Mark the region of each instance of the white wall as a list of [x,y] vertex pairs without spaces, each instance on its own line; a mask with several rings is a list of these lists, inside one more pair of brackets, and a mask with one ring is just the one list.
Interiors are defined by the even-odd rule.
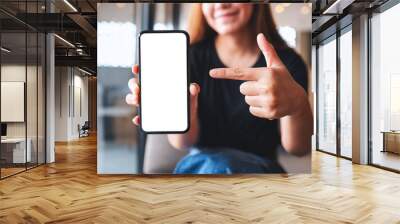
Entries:
[[[1,68],[1,81],[18,81],[25,82],[26,69],[25,65],[11,64],[7,65],[2,65]],[[7,137],[25,137],[25,122],[10,122],[12,123],[7,123]],[[6,108],[1,108],[1,110],[6,110]],[[28,69],[29,71],[29,66]]]
[[56,67],[55,100],[55,141],[70,141],[79,138],[78,128],[78,124],[82,126],[88,119],[88,77],[86,76],[76,68],[68,67]]
[[56,67],[55,70],[55,141],[67,141],[68,137],[67,132],[68,134],[67,127],[67,117],[69,116],[68,111],[68,102],[69,98],[68,93],[69,78],[68,73],[68,67]]
[[[25,67],[25,65],[11,64],[6,64],[1,66],[1,81],[5,82],[10,81],[26,82],[25,77],[26,79],[26,68],[29,75],[35,73],[36,75],[36,67],[31,66]],[[25,137],[25,130],[26,122],[7,122],[7,137]],[[28,96],[27,102],[29,103],[35,100],[31,98],[36,98],[36,89],[27,88],[27,98]],[[28,113],[28,123],[34,120],[36,124],[36,114]],[[7,108],[1,108],[1,110],[7,110]],[[27,128],[34,126],[30,124]],[[36,85],[36,82],[30,84]],[[33,106],[36,108],[36,105],[30,105]],[[28,80],[31,82],[33,80]],[[32,90],[33,92],[29,91]]]

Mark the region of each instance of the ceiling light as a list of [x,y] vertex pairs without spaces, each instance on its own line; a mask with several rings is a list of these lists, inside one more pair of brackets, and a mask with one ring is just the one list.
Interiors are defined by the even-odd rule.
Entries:
[[85,70],[78,67],[78,71],[79,70],[84,73],[90,76],[91,76],[93,75],[89,72]]
[[77,48],[76,51],[78,54],[79,55],[84,55],[83,49],[79,48]]
[[73,11],[78,12],[78,11],[68,0],[64,0],[64,3],[68,5]]
[[12,51],[4,47],[1,47],[1,49],[0,47],[1,51],[3,51],[7,53],[10,53]]
[[275,12],[279,14],[282,13],[285,9],[283,5],[282,4],[278,4],[277,6],[276,4],[275,11]]
[[53,35],[58,38],[58,39],[62,41],[66,44],[73,48],[75,48],[75,45],[68,41],[62,37],[56,34]]
[[324,10],[322,14],[342,14],[344,9],[354,2],[356,0],[337,0],[332,4],[325,10]]
[[124,8],[125,6],[125,4],[123,3],[116,3],[116,6],[119,8]]
[[307,5],[303,5],[301,8],[301,12],[304,16],[305,15],[309,14],[311,10],[309,6]]

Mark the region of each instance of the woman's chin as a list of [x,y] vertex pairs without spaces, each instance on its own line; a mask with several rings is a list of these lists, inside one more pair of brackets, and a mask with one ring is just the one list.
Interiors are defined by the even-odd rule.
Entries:
[[237,33],[237,32],[241,30],[236,26],[228,25],[230,26],[222,26],[218,28],[217,33],[220,35],[228,35]]

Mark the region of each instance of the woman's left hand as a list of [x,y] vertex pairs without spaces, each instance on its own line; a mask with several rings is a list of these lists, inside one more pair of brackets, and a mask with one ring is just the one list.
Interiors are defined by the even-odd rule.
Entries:
[[302,113],[306,107],[309,107],[306,91],[294,80],[284,64],[280,59],[273,46],[266,39],[263,34],[258,34],[257,39],[257,43],[265,58],[267,63],[267,67],[251,68],[218,68],[210,70],[210,76],[214,78],[225,79],[244,80],[240,87],[240,92],[245,96],[245,100],[249,107],[250,113],[257,117],[269,119],[278,119],[290,115],[294,115]]

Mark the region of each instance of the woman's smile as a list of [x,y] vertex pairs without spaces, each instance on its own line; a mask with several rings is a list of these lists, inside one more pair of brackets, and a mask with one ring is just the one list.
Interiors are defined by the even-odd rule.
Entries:
[[222,22],[226,22],[231,21],[236,19],[236,18],[239,14],[239,10],[234,10],[236,11],[231,11],[223,12],[225,11],[218,12],[218,11],[216,12],[214,17],[215,19],[220,21]]

